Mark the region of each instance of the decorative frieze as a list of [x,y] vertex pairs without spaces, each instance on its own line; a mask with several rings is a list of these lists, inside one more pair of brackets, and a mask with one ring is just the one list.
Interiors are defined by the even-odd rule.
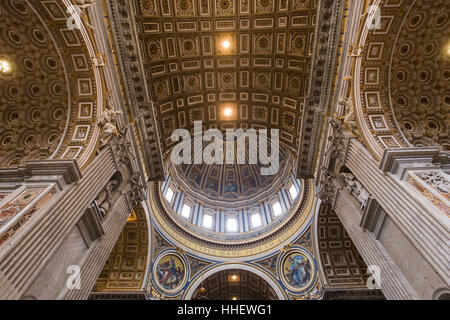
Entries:
[[330,97],[331,84],[335,66],[335,60],[337,55],[338,37],[342,17],[343,1],[339,0],[334,0],[321,3],[317,21],[315,40],[314,57],[311,84],[303,112],[300,139],[297,156],[298,164],[296,173],[298,178],[309,177],[313,176],[316,163],[313,159],[316,159],[319,147],[320,135],[322,128],[323,116],[326,114]]
[[448,200],[450,200],[450,175],[444,172],[425,172],[427,173],[423,173],[419,174],[419,177],[431,187],[436,190]]
[[[108,2],[108,7],[109,15],[113,29],[113,34],[118,57],[123,75],[123,79],[127,96],[128,96],[131,115],[135,122],[139,143],[142,147],[143,159],[146,167],[145,170],[149,176],[149,180],[163,180],[165,176],[159,134],[152,102],[148,101],[148,97],[145,93],[146,83],[145,84],[144,74],[141,69],[141,57],[136,53],[140,52],[136,34],[134,18],[133,14],[134,10],[130,8],[131,2],[126,1],[120,2],[113,2]],[[156,42],[149,50],[153,55],[158,53],[159,48]],[[152,3],[152,1],[148,1],[145,3]]]

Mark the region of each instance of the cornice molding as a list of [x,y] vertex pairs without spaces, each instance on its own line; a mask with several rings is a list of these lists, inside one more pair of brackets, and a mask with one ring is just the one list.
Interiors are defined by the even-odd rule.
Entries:
[[66,184],[70,184],[78,181],[83,177],[75,159],[56,159],[54,160],[30,160],[25,163],[25,165],[14,168],[0,168],[0,182],[4,183],[13,182],[25,182],[31,179],[36,179],[36,177],[45,177],[46,180],[59,180],[59,176],[63,178]]
[[310,178],[314,176],[314,171],[315,161],[318,151],[323,118],[326,113],[328,108],[331,90],[331,78],[334,73],[339,41],[338,39],[343,13],[343,5],[344,1],[338,0],[328,0],[326,1],[320,1],[318,17],[316,29],[316,34],[312,75],[310,82],[309,96],[307,96],[302,118],[302,126],[298,151],[297,155],[298,163],[296,174],[298,178]]
[[[136,126],[143,149],[142,151],[146,167],[146,171],[149,175],[148,179],[154,181],[162,181],[165,177],[165,169],[163,163],[162,152],[159,134],[153,108],[148,105],[152,103],[151,98],[144,92],[148,92],[142,70],[142,60],[140,56],[138,45],[137,30],[135,29],[134,12],[131,1],[107,1],[109,14],[113,31],[119,61],[124,81],[125,88],[128,96],[131,115]],[[148,112],[149,108],[152,112]]]

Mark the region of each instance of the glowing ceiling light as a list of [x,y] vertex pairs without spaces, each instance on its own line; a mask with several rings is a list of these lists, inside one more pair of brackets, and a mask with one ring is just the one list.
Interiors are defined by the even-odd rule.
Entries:
[[232,109],[228,107],[224,109],[224,115],[228,117],[232,115]]
[[203,217],[203,224],[202,222],[203,227],[208,228],[212,228],[213,217],[211,215],[205,214]]
[[448,41],[444,48],[444,51],[447,56],[450,56],[450,41]]
[[231,45],[229,41],[228,40],[224,40],[222,43],[222,47],[225,49],[228,49],[230,46]]
[[240,279],[239,275],[235,274],[229,274],[228,277],[228,281],[231,282],[239,282],[240,280]]
[[9,63],[5,60],[0,60],[0,72],[5,73],[9,72],[10,71],[10,67]]

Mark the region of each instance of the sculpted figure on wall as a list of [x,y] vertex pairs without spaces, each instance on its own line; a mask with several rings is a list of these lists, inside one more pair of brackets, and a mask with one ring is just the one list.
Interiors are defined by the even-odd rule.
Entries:
[[442,172],[432,172],[428,173],[424,173],[420,175],[420,178],[423,179],[426,183],[435,188],[439,191],[445,194],[450,192],[450,181],[447,174],[446,174]]
[[94,5],[96,2],[96,0],[75,0],[75,5],[69,5],[66,12],[70,14],[70,15],[66,22],[68,30],[78,29],[81,27],[76,23],[76,19],[78,19],[83,20],[84,24],[92,29],[94,29],[87,21],[85,14],[88,7]]
[[365,205],[370,195],[370,194],[363,186],[355,177],[353,174],[349,173],[341,173],[344,178],[345,186],[348,191],[356,198],[361,205]]
[[121,114],[121,111],[116,111],[113,103],[111,97],[111,92],[108,92],[106,99],[106,106],[102,114],[99,118],[97,122],[102,129],[102,133],[100,139],[100,148],[106,145],[112,137],[118,133],[117,127],[116,114]]
[[129,199],[134,206],[139,204],[141,202],[146,199],[145,191],[145,187],[142,183],[141,180],[141,176],[142,176],[140,172],[135,172],[130,179],[131,187],[131,191],[129,191],[128,196]]
[[351,130],[355,130],[357,127],[356,123],[356,119],[354,109],[352,102],[349,98],[342,98],[339,102],[340,105],[344,106],[345,111],[344,109],[343,123],[348,126]]
[[319,184],[320,185],[319,190],[317,194],[317,197],[321,199],[324,203],[330,203],[333,201],[336,189],[335,186],[335,175],[328,169],[324,167],[321,167],[320,170],[322,174],[321,173],[321,178]]
[[125,127],[121,130],[119,130],[119,137],[115,143],[114,141],[115,150],[115,154],[117,161],[119,165],[124,164],[130,165],[132,161],[136,159],[134,151],[131,142],[130,142],[127,134],[128,130],[128,127]]
[[109,210],[113,197],[114,190],[118,187],[119,183],[119,181],[113,179],[108,182],[106,186],[99,195],[96,200],[97,203],[99,207],[99,209],[103,217],[105,217]]
[[89,7],[88,6],[96,3],[96,0],[75,0],[76,4],[83,8]]

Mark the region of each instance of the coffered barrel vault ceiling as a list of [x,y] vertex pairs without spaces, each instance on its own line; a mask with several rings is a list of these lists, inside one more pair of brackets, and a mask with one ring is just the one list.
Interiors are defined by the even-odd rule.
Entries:
[[[133,0],[138,41],[148,101],[153,101],[160,132],[162,149],[166,151],[175,144],[169,140],[173,130],[179,128],[192,129],[194,120],[201,120],[206,128],[226,129],[231,128],[280,128],[280,141],[295,150],[298,143],[302,112],[311,70],[311,63],[317,4],[312,0],[173,0]],[[223,113],[225,106],[232,108],[231,116],[226,117]],[[228,49],[223,46],[224,40],[228,45]]]
[[362,53],[360,67],[358,60],[355,66],[355,103],[361,115],[359,126],[368,129],[366,139],[372,151],[376,158],[381,158],[384,149],[402,147],[410,145],[417,146],[439,145],[448,150],[450,148],[449,127],[450,94],[449,90],[450,72],[449,54],[450,34],[449,1],[419,0],[391,0],[382,2],[381,6],[380,29],[369,30],[367,38],[360,42]]
[[9,74],[0,76],[0,166],[6,167],[20,164],[25,159],[46,159],[55,151],[63,135],[68,115],[68,93],[63,64],[57,51],[57,46],[37,13],[25,3],[13,1],[6,1],[0,5],[0,46],[1,58],[13,62],[13,71]]
[[[199,288],[204,288],[206,292],[202,295],[209,300],[276,300],[277,298],[276,294],[267,282],[257,275],[245,270],[225,270],[214,274],[207,278]],[[199,299],[202,297],[198,288],[194,294],[194,299]],[[234,276],[238,280],[232,280]]]
[[144,280],[145,268],[146,268],[149,243],[148,234],[148,225],[143,207],[137,206],[130,215],[125,226],[102,271],[93,289],[94,292],[139,291],[142,287]]
[[62,158],[67,159],[76,159],[81,167],[87,164],[96,145],[99,132],[96,118],[103,106],[103,72],[91,62],[91,57],[94,53],[94,46],[89,34],[85,31],[84,26],[80,29],[67,29],[67,21],[69,14],[66,7],[67,3],[57,0],[36,1],[6,0],[0,2],[0,58],[10,64],[11,72],[0,74],[0,167],[20,166],[27,160]]
[[440,144],[445,148],[450,149],[449,130],[450,119],[448,115],[450,111],[450,91],[449,87],[450,75],[450,60],[448,56],[450,36],[449,1],[446,6],[438,1],[431,1],[417,0],[407,16],[399,33],[391,62],[390,87],[392,108],[396,119],[404,135],[414,146]]

